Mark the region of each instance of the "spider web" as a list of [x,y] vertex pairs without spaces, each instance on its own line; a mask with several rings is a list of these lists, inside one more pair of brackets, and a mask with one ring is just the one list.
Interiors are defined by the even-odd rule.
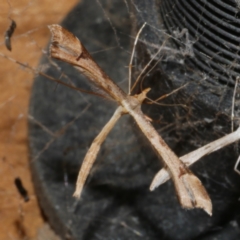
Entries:
[[[188,29],[174,29],[172,35],[163,25],[161,29],[156,27],[155,18],[150,8],[142,8],[140,1],[106,1],[98,0],[93,2],[100,14],[90,18],[91,12],[84,16],[74,12],[69,18],[78,18],[89,23],[89,28],[84,32],[80,29],[74,32],[84,44],[90,44],[90,52],[104,70],[126,91],[128,87],[128,66],[133,42],[137,32],[145,21],[147,24],[139,38],[133,64],[133,82],[147,65],[147,68],[134,91],[135,94],[150,86],[152,90],[148,98],[154,100],[179,88],[184,87],[170,96],[154,104],[149,100],[143,107],[145,114],[151,118],[155,126],[173,150],[180,156],[205,144],[231,131],[231,114],[233,90],[234,86],[213,84],[208,79],[208,74],[200,70],[191,69],[185,64],[189,58],[194,57],[193,44],[198,39],[191,39],[188,34]],[[9,18],[16,20],[17,27],[11,39],[12,45],[12,53],[5,50],[4,39],[1,44],[1,59],[6,78],[3,85],[0,107],[4,124],[1,128],[1,134],[7,147],[0,157],[4,159],[2,174],[8,175],[9,166],[18,159],[10,154],[13,143],[23,141],[26,145],[26,120],[30,121],[30,126],[34,127],[34,134],[30,138],[36,145],[37,150],[32,152],[32,161],[42,161],[59,172],[56,181],[58,187],[63,189],[56,198],[64,196],[63,203],[66,214],[61,217],[69,220],[69,233],[76,227],[72,213],[79,213],[82,204],[72,200],[73,185],[81,160],[95,135],[99,132],[105,121],[113,112],[115,105],[105,99],[71,90],[58,84],[45,81],[40,89],[34,88],[32,98],[47,99],[37,106],[31,103],[31,114],[28,113],[28,98],[21,99],[23,95],[30,92],[33,76],[42,72],[75,86],[104,95],[101,90],[89,85],[76,71],[61,63],[49,59],[46,45],[47,37],[44,41],[40,36],[49,34],[46,25],[59,22],[61,17],[54,17],[60,7],[57,2],[52,9],[53,2],[46,2],[47,8],[42,10],[39,1],[9,2],[2,8],[1,21],[5,23],[0,28],[4,34],[11,22]],[[153,239],[166,234],[170,239],[174,239],[182,225],[189,220],[189,214],[180,209],[174,196],[172,202],[176,205],[166,220],[149,213],[160,210],[155,206],[169,204],[161,198],[160,204],[157,200],[161,192],[174,195],[171,183],[165,184],[152,200],[147,193],[147,189],[153,176],[160,168],[158,161],[132,121],[126,117],[107,138],[89,180],[90,188],[86,188],[86,195],[82,197],[86,202],[86,208],[80,211],[89,229],[97,229],[95,234],[88,230],[85,236],[95,239],[107,239],[103,233],[104,225],[115,230],[115,236],[131,235],[132,239],[146,238]],[[232,159],[232,163],[225,164],[222,159],[230,156],[224,151],[212,158],[221,157],[221,162],[213,160],[209,157],[193,168],[202,178],[204,183],[215,203],[222,205],[222,195],[230,195],[237,199],[239,194],[234,184],[235,180],[230,173],[238,154],[230,148]],[[127,207],[116,204],[116,196],[107,195],[109,191],[116,191],[112,186],[131,192],[130,196],[136,198],[146,193],[146,208],[141,211],[137,208],[132,208],[134,201]],[[3,189],[2,194],[8,199],[14,199],[16,216],[20,200],[13,186]],[[12,180],[16,175],[23,177],[28,166],[27,162],[21,163],[20,167],[14,165]],[[177,226],[169,226],[174,211],[179,214],[178,218],[184,220]],[[29,230],[16,234],[19,239],[31,238],[34,234]],[[196,224],[200,226],[204,220],[212,227],[212,222],[200,216]],[[192,233],[187,227],[185,236],[197,236],[202,232]],[[4,239],[14,239],[16,233],[9,231]],[[28,177],[25,182],[27,189],[31,189],[31,179]],[[156,225],[160,232],[156,236],[151,235]],[[125,16],[120,18],[116,13],[121,8]],[[213,101],[211,108],[206,108],[206,101]],[[29,208],[22,213],[30,219]],[[26,221],[21,219],[24,229],[28,229]],[[238,110],[236,105],[235,124],[237,125]],[[106,203],[104,211],[95,214]],[[142,220],[141,214],[148,219],[147,224]],[[30,197],[35,198],[34,192],[31,190]],[[174,228],[173,233],[163,231]],[[115,200],[105,201],[106,196]],[[99,202],[94,203],[94,198],[100,198]],[[45,17],[49,19],[47,22],[40,20]],[[69,11],[75,2],[68,5]],[[22,146],[22,150],[27,154],[27,149]],[[101,31],[91,30],[103,27]],[[5,89],[12,92],[5,95]],[[120,28],[124,24],[128,30]],[[37,66],[41,54],[43,58]],[[104,190],[106,184],[111,187]],[[236,219],[229,217],[229,222]],[[177,48],[174,41],[180,44]],[[95,188],[101,189],[92,193]],[[112,61],[105,62],[108,57]],[[186,78],[178,78],[182,74]],[[53,155],[54,160],[48,160]],[[164,227],[159,228],[160,222]],[[217,164],[221,166],[215,170]],[[145,175],[141,175],[146,168]],[[146,229],[150,229],[149,236]],[[148,65],[151,59],[155,60]],[[126,62],[121,62],[122,57]],[[119,207],[116,211],[115,204]],[[218,225],[224,226],[225,222]],[[159,54],[155,55],[160,48]]]

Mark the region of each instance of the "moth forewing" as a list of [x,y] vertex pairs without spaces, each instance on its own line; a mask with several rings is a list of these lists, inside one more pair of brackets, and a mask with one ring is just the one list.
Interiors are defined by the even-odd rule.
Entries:
[[[50,51],[52,57],[69,63],[73,65],[91,81],[95,83],[99,87],[114,99],[122,109],[122,113],[128,113],[133,117],[139,127],[159,156],[164,162],[167,167],[169,172],[172,177],[179,200],[181,204],[184,208],[201,208],[211,215],[212,209],[212,203],[205,189],[198,178],[192,174],[192,173],[172,151],[154,128],[141,111],[141,106],[149,89],[137,95],[133,96],[128,95],[115,83],[110,79],[92,58],[79,40],[72,34],[58,25],[51,25],[49,27],[53,36]],[[86,155],[83,167],[80,171],[80,176],[84,176],[83,180],[79,186],[80,191],[75,192],[75,196],[79,194],[96,156],[94,152],[92,160],[90,152],[88,152]],[[97,152],[106,136],[106,133],[103,138],[96,146]],[[84,169],[87,165],[87,170],[84,174]],[[88,150],[92,151],[92,147]]]

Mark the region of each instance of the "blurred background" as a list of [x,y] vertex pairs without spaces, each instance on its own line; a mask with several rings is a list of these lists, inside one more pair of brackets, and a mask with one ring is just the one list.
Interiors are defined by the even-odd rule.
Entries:
[[[51,239],[50,234],[42,238],[43,230],[47,232],[43,217],[39,208],[31,179],[29,167],[29,161],[27,119],[30,94],[34,76],[32,73],[13,62],[0,56],[0,117],[0,174],[1,178],[0,185],[0,239],[18,240],[25,239]],[[4,0],[0,2],[0,53],[16,60],[27,63],[33,67],[37,67],[44,48],[49,40],[50,36],[47,26],[48,24],[59,23],[72,8],[76,4],[77,0],[70,0],[66,1],[62,0]],[[12,52],[7,50],[4,43],[4,37],[5,33],[11,24],[10,18],[16,22],[17,26],[11,40],[12,44]],[[14,183],[14,179],[18,177],[21,179],[24,186],[28,192],[31,201],[25,202],[19,194]]]
[[[35,174],[47,187],[49,192],[37,191],[39,199],[54,195],[51,205],[53,212],[43,209],[48,217],[55,216],[64,221],[65,229],[53,218],[50,222],[68,234],[71,230],[80,240],[84,231],[85,239],[105,239],[120,236],[124,239],[163,239],[236,239],[240,234],[239,175],[232,170],[239,154],[239,146],[231,146],[206,157],[193,166],[192,170],[202,181],[213,201],[213,216],[209,217],[200,210],[187,211],[179,206],[171,180],[152,193],[147,189],[154,175],[160,168],[159,162],[133,121],[126,119],[117,126],[106,141],[100,153],[80,204],[75,204],[72,194],[80,163],[93,138],[97,134],[112,112],[112,105],[91,95],[84,95],[57,85],[57,94],[53,94],[57,84],[49,85],[40,79],[36,80],[33,89],[34,68],[57,78],[75,80],[76,84],[82,84],[78,74],[70,67],[50,59],[39,64],[41,56],[49,56],[46,47],[50,37],[47,25],[62,22],[71,9],[75,8],[68,16],[63,25],[81,39],[101,67],[123,88],[127,82],[127,67],[132,47],[131,42],[145,21],[147,24],[140,36],[133,64],[133,80],[148,65],[136,92],[148,87],[152,89],[148,96],[153,99],[183,87],[159,104],[143,105],[144,113],[151,118],[156,128],[176,154],[181,156],[230,132],[231,124],[238,127],[240,116],[239,85],[235,81],[240,72],[238,63],[239,53],[239,32],[240,26],[238,1],[225,1],[217,0],[210,3],[204,0],[189,1],[175,0],[169,1],[151,0],[123,0],[81,1],[82,6],[75,6],[80,1],[72,0],[42,0],[2,0],[0,4],[0,29],[2,37],[0,41],[0,174],[0,239],[33,240],[58,239],[49,226],[39,206],[32,182],[29,164],[30,157],[28,131],[28,119],[31,90],[36,98],[31,104],[31,114],[37,121],[31,123],[30,136],[34,144],[36,157],[39,150],[44,149],[39,162],[50,168],[49,174]],[[75,123],[46,151],[47,139],[52,136],[49,130],[55,133],[74,119]],[[5,43],[5,35],[13,19],[17,26],[11,39],[12,51],[7,50]],[[29,194],[29,201],[25,202],[15,186],[15,181],[18,177]],[[84,100],[91,105],[82,118],[76,116]],[[237,90],[235,107],[232,103],[234,85]],[[230,119],[232,107],[236,108],[234,121]],[[65,107],[65,118],[59,117]],[[197,15],[195,10],[201,8],[201,12]],[[151,59],[157,60],[149,65]],[[62,217],[59,212],[67,216]],[[41,134],[46,136],[41,139]]]

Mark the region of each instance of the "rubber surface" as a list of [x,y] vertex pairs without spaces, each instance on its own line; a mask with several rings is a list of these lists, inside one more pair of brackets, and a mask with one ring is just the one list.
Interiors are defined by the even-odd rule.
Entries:
[[[36,158],[40,152],[53,137],[34,121],[29,122],[30,147],[32,154],[31,164],[33,177],[41,205],[50,222],[58,234],[64,239],[134,239],[150,239],[238,239],[240,235],[238,224],[240,209],[238,200],[240,192],[240,185],[239,176],[232,171],[236,159],[232,157],[233,148],[227,148],[209,156],[195,165],[192,169],[200,178],[208,191],[213,202],[213,217],[209,217],[201,210],[188,211],[181,208],[177,200],[171,180],[152,193],[148,189],[154,174],[160,169],[161,164],[132,120],[127,115],[120,120],[105,142],[85,187],[80,201],[76,202],[72,195],[74,191],[76,178],[83,158],[91,142],[113,113],[116,105],[112,102],[90,95],[84,95],[60,85],[51,82],[41,77],[37,77],[33,88],[30,109],[30,115],[53,132],[57,131],[77,117],[75,121]],[[130,44],[131,24],[124,1],[114,0],[109,10],[107,1],[101,1],[103,7],[111,13],[111,20],[119,38],[119,46],[112,27],[106,19],[101,7],[94,1],[81,1],[66,18],[61,25],[76,35],[84,44],[94,58],[110,77],[126,90],[127,85]],[[206,137],[205,141],[209,141],[208,137],[217,138],[207,131],[214,127],[214,122],[205,122],[191,129],[173,129],[169,131],[161,131],[164,137],[177,154],[182,155],[195,147],[189,139],[194,136],[198,139]],[[44,56],[39,66],[47,66],[46,74],[64,79],[63,72],[79,87],[86,87],[86,80],[75,70],[71,66],[57,61],[58,67],[50,66],[48,58]],[[163,116],[161,121],[170,120],[175,117],[170,110],[162,106],[150,106],[144,105],[143,109],[151,118]],[[163,93],[162,86],[167,80],[160,82],[156,77],[152,79],[147,78],[145,83],[152,87],[152,94],[158,95]],[[204,109],[199,113],[203,115]],[[182,138],[177,138],[180,133]]]

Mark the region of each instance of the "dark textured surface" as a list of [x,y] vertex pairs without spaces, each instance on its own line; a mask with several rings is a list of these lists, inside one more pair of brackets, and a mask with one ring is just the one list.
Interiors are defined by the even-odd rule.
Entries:
[[[231,65],[219,64],[215,58],[222,53],[219,49],[214,56],[209,56],[205,53],[201,51],[201,57],[199,57],[199,52],[198,45],[203,44],[200,37],[205,37],[198,30],[197,24],[194,26],[195,32],[188,28],[190,21],[184,16],[179,16],[178,8],[183,7],[179,0],[165,1],[152,0],[150,1],[135,1],[135,16],[137,20],[135,28],[139,29],[144,22],[150,23],[147,29],[148,33],[144,35],[143,39],[144,43],[140,55],[148,54],[152,57],[164,41],[169,50],[162,51],[161,55],[162,61],[158,65],[167,77],[169,82],[170,88],[177,88],[185,83],[191,83],[185,89],[188,96],[195,95],[198,101],[197,104],[202,106],[214,117],[216,111],[223,112],[229,114],[232,102],[232,96],[235,79],[237,72],[232,76],[230,72],[236,66],[236,71],[238,67],[235,63],[238,59],[232,59]],[[181,37],[176,37],[184,29],[188,30],[189,36],[189,42],[186,41],[186,34]],[[217,64],[220,69],[226,72],[229,70],[229,76],[221,74],[220,70],[214,69],[211,64]],[[203,62],[209,66],[203,69],[196,64],[194,66],[193,62]],[[194,56],[190,56],[186,54],[186,50],[191,44]],[[199,15],[196,21],[204,25],[204,22]],[[220,74],[226,80],[217,79]],[[214,54],[210,50],[210,45],[208,54]],[[145,57],[145,63],[149,60]],[[166,11],[165,5],[169,6]],[[154,47],[149,44],[156,44]],[[216,72],[216,77],[212,72]],[[218,46],[217,41],[214,45]],[[209,60],[207,61],[203,56]],[[237,22],[237,16],[235,16]],[[228,76],[228,82],[226,79]]]
[[[88,147],[93,139],[110,117],[116,107],[113,103],[91,95],[82,95],[77,92],[62,86],[54,84],[37,76],[34,85],[31,102],[30,114],[53,132],[58,130],[78,115],[90,102],[91,106],[46,150],[32,164],[33,176],[41,204],[45,213],[56,230],[63,238],[70,239],[185,239],[238,239],[240,235],[238,226],[240,185],[239,176],[232,171],[236,157],[231,147],[213,154],[196,164],[192,169],[201,178],[213,201],[213,216],[209,217],[201,210],[188,211],[181,208],[178,204],[172,183],[168,182],[153,192],[149,192],[148,187],[155,173],[161,168],[158,160],[144,138],[137,130],[132,120],[128,116],[123,117],[108,137],[98,157],[97,162],[85,187],[80,201],[76,203],[72,196],[79,167]],[[117,32],[120,40],[118,48],[113,29],[105,18],[100,6],[94,2],[83,1],[66,18],[62,25],[79,37],[90,53],[105,50],[94,54],[94,58],[107,73],[111,77],[122,86],[127,86],[127,65],[129,61],[130,37],[130,23],[126,6],[123,1],[112,1],[110,7],[107,2],[101,1],[106,10],[111,13],[111,21]],[[195,103],[186,90],[171,98],[166,103],[181,101],[184,97],[188,99],[188,104],[194,107],[191,114],[186,110],[178,107],[170,108],[162,106],[144,105],[143,110],[154,119],[161,119],[161,124],[156,125],[166,140],[179,156],[203,144],[222,135],[230,128],[222,126],[223,122],[227,123],[229,119],[223,114],[213,121],[203,120],[212,117],[215,113],[203,104]],[[152,87],[151,96],[158,96],[175,88],[173,80],[169,82],[163,71],[158,70],[153,74],[149,74],[144,84]],[[30,121],[30,145],[33,159],[51,138],[44,130]],[[50,67],[45,73],[59,78],[62,71],[80,87],[85,86],[85,80],[70,66],[57,62],[62,69],[60,73],[55,67]],[[149,3],[141,13],[147,13],[152,6],[150,1]],[[163,129],[167,121],[174,124],[170,127]],[[144,36],[148,36],[148,32],[144,32]],[[200,118],[199,123],[193,122]],[[42,63],[48,62],[43,58]],[[179,116],[186,116],[177,120]],[[67,177],[69,182],[64,181]]]
[[164,24],[171,33],[176,29],[188,28],[191,40],[195,42],[194,47],[195,58],[189,59],[195,65],[209,76],[209,80],[213,83],[218,81],[223,84],[230,84],[234,85],[236,77],[239,76],[239,39],[240,26],[239,13],[239,9],[237,6],[237,1],[232,0],[228,1],[216,0],[217,1],[195,0],[186,1],[178,0],[162,1],[161,10],[161,14],[164,20]]

